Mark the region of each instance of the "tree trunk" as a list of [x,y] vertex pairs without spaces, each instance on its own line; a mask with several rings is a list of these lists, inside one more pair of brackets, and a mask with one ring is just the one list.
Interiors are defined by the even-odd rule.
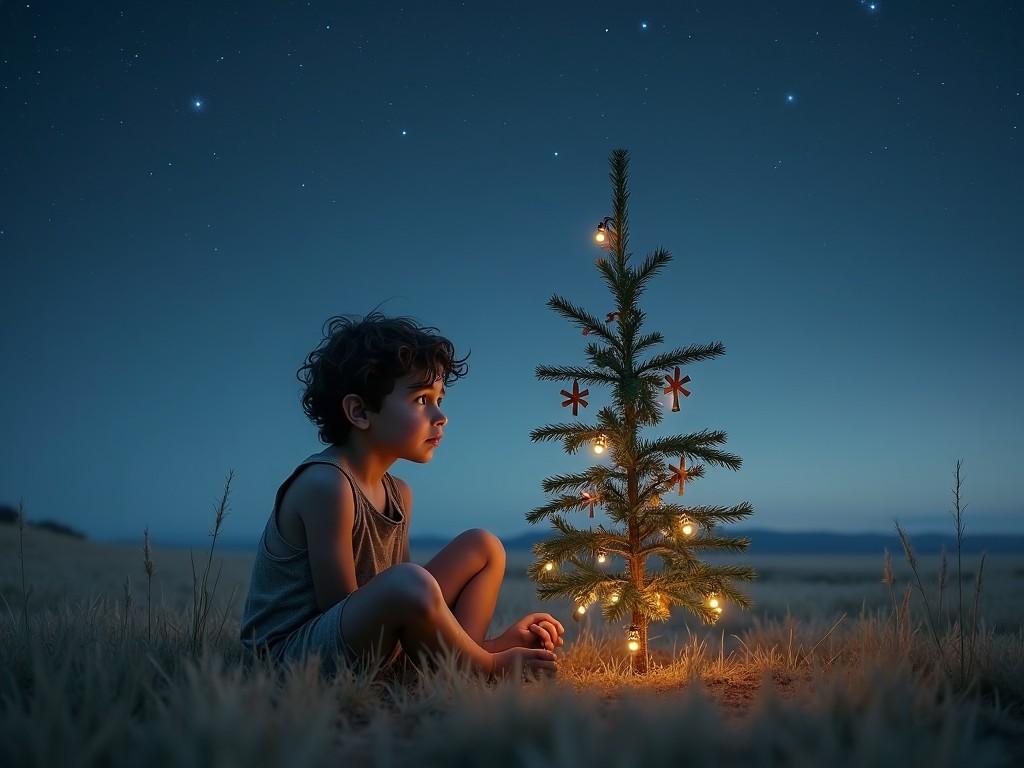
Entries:
[[636,653],[631,654],[631,669],[634,675],[646,675],[649,670],[648,666],[649,662],[648,647],[647,641],[648,635],[648,625],[639,613],[634,612],[632,618],[633,622],[639,629],[640,641],[639,648]]

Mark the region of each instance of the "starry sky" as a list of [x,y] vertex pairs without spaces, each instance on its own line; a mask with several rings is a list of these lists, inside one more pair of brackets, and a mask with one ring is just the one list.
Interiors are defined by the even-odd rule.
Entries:
[[[529,529],[524,514],[545,501],[541,479],[601,460],[528,440],[532,428],[572,419],[556,384],[535,379],[536,365],[585,364],[585,336],[545,304],[556,293],[602,316],[615,308],[594,264],[593,228],[611,209],[608,156],[618,146],[630,150],[632,261],[664,246],[674,259],[643,295],[647,331],[662,331],[668,348],[721,341],[727,354],[686,368],[691,394],[646,437],[720,429],[744,464],[738,472],[716,467],[686,489],[691,504],[753,504],[749,526],[784,530],[891,531],[894,516],[911,530],[950,530],[954,464],[961,458],[968,531],[1024,531],[1018,469],[1022,454],[1021,126],[1024,119],[1024,11],[1012,2],[788,2],[784,3],[76,3],[0,2],[0,261],[2,265],[0,503],[25,502],[28,518],[60,520],[98,539],[138,537],[148,525],[157,543],[205,539],[227,470],[235,472],[224,537],[256,540],[278,487],[297,462],[322,447],[301,411],[296,371],[330,315],[383,311],[439,328],[469,360],[469,375],[448,390],[446,439],[428,465],[401,461],[390,469],[414,487],[413,535],[452,534],[478,525],[506,537]],[[608,389],[592,386],[587,418],[611,401]]]

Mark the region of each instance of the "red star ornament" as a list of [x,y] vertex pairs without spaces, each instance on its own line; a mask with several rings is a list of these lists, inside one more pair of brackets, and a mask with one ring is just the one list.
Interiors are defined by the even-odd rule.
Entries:
[[579,390],[578,380],[574,380],[572,394],[563,388],[560,393],[568,399],[562,402],[562,408],[571,404],[574,416],[578,415],[578,406],[588,407],[588,403],[584,398],[589,395],[589,389]]
[[669,468],[672,474],[666,481],[671,483],[670,487],[675,485],[678,481],[679,487],[679,495],[684,495],[684,483],[688,476],[685,466],[685,456],[681,456],[679,467],[669,464]]
[[665,379],[669,386],[664,388],[664,393],[672,392],[672,411],[676,412],[680,411],[678,397],[681,392],[684,396],[689,397],[691,393],[686,389],[682,385],[690,381],[690,377],[688,375],[680,380],[680,367],[676,366],[674,372],[674,376],[665,375]]

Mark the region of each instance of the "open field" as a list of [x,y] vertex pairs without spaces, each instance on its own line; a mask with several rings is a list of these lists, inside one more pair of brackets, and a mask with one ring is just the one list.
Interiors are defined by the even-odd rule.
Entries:
[[[193,579],[188,551],[154,548],[153,624],[150,632],[141,542],[136,548],[98,544],[26,528],[24,541],[29,623],[26,645],[17,527],[0,527],[0,649],[0,765],[237,763],[325,765],[356,759],[367,765],[456,764],[519,765],[548,764],[647,765],[685,760],[692,764],[789,764],[1009,765],[1024,759],[1024,556],[989,556],[985,562],[980,626],[968,684],[960,684],[957,631],[947,624],[956,599],[954,560],[936,638],[925,621],[919,593],[912,593],[906,617],[897,629],[881,556],[742,556],[761,576],[748,590],[756,605],[748,612],[728,609],[718,625],[706,628],[681,612],[651,628],[652,673],[642,680],[629,674],[621,626],[606,627],[597,611],[576,624],[567,601],[540,602],[525,575],[528,554],[511,552],[492,632],[531,610],[549,610],[568,628],[557,680],[489,684],[465,673],[453,659],[420,676],[407,668],[385,676],[349,672],[325,682],[312,667],[286,669],[280,679],[264,668],[244,674],[238,662],[236,634],[253,556],[237,552],[214,553],[214,573],[222,569],[201,646],[191,643]],[[937,603],[938,557],[923,557],[919,566],[934,613]],[[901,553],[893,553],[896,599],[901,602],[912,575]],[[964,600],[970,610],[978,557],[964,560]],[[208,552],[194,551],[196,567],[202,573]],[[413,552],[415,562],[425,563],[433,552]],[[127,618],[125,579],[130,577]]]

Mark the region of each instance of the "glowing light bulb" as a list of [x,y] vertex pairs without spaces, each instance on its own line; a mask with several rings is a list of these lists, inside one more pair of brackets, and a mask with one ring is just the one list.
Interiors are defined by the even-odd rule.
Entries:
[[597,561],[600,565],[606,563],[607,557],[606,553],[602,550],[599,550],[597,554]]
[[597,231],[595,235],[595,241],[598,243],[605,243],[606,237],[604,230],[603,225],[599,225]]
[[708,598],[707,604],[710,608],[715,609],[719,609],[719,613],[720,611],[719,602],[718,598],[713,595]]
[[544,566],[544,570],[548,572],[552,571],[554,567],[554,563],[552,561],[548,561]]
[[695,528],[691,519],[685,515],[680,516],[681,530],[685,536],[690,537],[694,534]]
[[595,438],[593,442],[593,449],[594,453],[598,454],[602,454],[605,450],[607,446],[607,440],[606,436],[602,434]]
[[640,639],[639,628],[635,625],[630,625],[630,626],[627,632],[627,647],[631,654],[638,651],[640,646]]
[[619,593],[617,592],[613,592],[610,597],[611,603],[614,604],[618,602],[619,600]]
[[586,606],[582,605],[579,605],[576,610],[576,612],[580,615],[581,615],[585,614],[586,610]]

